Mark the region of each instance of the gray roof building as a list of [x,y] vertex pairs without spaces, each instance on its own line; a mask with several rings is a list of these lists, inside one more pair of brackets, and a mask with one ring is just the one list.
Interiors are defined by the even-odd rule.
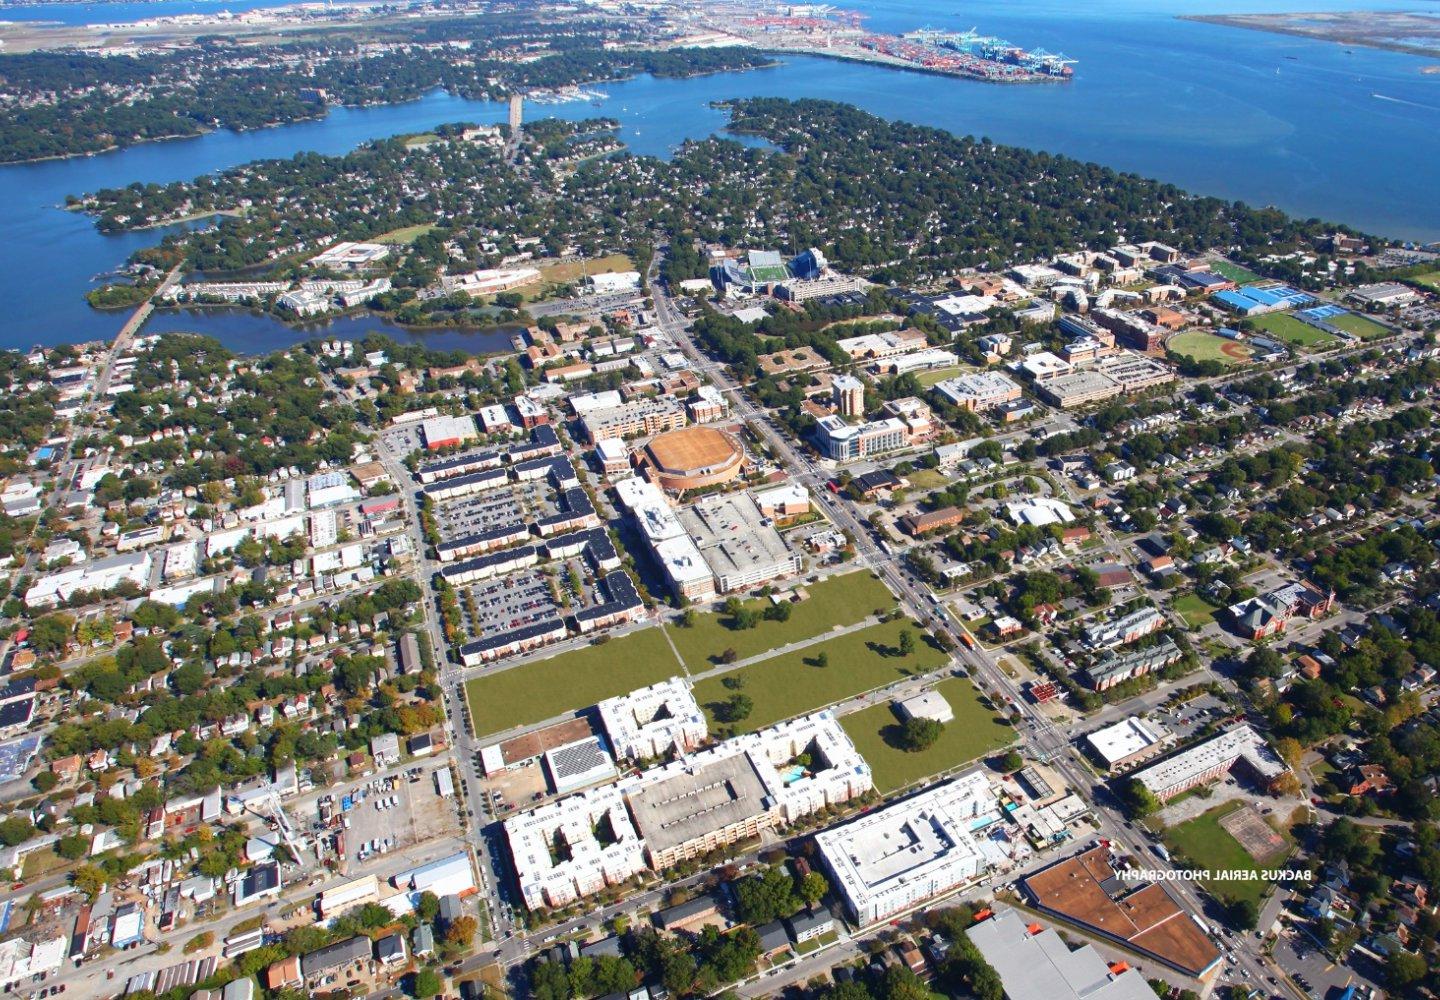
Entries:
[[1053,929],[1040,929],[1034,933],[1014,910],[998,909],[994,916],[969,928],[966,933],[1001,978],[1007,1000],[1153,1000],[1154,992],[1140,973],[1132,968],[1116,976],[1093,946],[1085,945],[1072,951]]
[[318,949],[303,956],[301,962],[302,973],[307,979],[319,975],[337,970],[358,962],[367,961],[372,957],[371,940],[363,936],[356,936]]

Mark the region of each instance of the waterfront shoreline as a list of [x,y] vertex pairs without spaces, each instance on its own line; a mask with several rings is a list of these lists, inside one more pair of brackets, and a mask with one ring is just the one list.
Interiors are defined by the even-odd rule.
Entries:
[[[1282,19],[1296,15],[1283,14],[1185,14],[1176,16],[1178,20],[1237,28],[1266,34],[1286,36],[1339,46],[1359,46],[1379,51],[1385,51],[1430,58],[1440,57],[1440,37],[1434,46],[1416,46],[1344,31],[1330,33],[1296,27]],[[1423,74],[1432,74],[1438,70],[1434,67],[1422,67],[1417,71]]]

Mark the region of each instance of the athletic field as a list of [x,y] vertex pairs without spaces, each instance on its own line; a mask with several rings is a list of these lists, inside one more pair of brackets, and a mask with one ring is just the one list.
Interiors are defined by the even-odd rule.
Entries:
[[1193,330],[1174,334],[1166,343],[1167,349],[1174,354],[1187,357],[1196,362],[1215,361],[1228,365],[1242,365],[1248,363],[1254,356],[1252,349],[1244,344],[1203,330]]

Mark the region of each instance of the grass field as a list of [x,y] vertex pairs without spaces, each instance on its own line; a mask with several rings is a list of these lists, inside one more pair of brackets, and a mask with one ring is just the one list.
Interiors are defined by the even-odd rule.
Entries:
[[1440,270],[1423,274],[1413,279],[1417,282],[1429,288],[1440,291]]
[[1176,598],[1173,603],[1174,610],[1183,617],[1188,626],[1192,628],[1199,628],[1214,621],[1219,608],[1193,592]]
[[913,489],[926,490],[934,490],[948,486],[952,480],[943,473],[934,469],[916,469],[904,477],[910,482]]
[[28,880],[33,880],[69,867],[72,863],[62,858],[51,848],[44,848],[27,854],[22,864],[21,877]]
[[1384,326],[1365,316],[1354,313],[1347,313],[1327,318],[1326,322],[1338,328],[1365,340],[1376,339],[1390,335],[1391,331]]
[[659,628],[647,628],[607,642],[564,653],[550,659],[511,668],[472,679],[465,684],[474,735],[481,737],[517,726],[533,724],[684,673]]
[[587,275],[635,270],[634,264],[628,256],[623,254],[612,254],[604,257],[585,261],[535,261],[532,265],[541,271],[541,278],[526,285],[519,286],[515,289],[527,299],[533,299],[556,287],[575,283]]
[[1009,744],[1015,737],[1015,731],[994,711],[985,707],[970,680],[950,677],[936,685],[935,690],[943,696],[952,708],[955,718],[944,726],[944,733],[933,746],[922,752],[909,752],[893,746],[891,741],[900,728],[899,720],[889,703],[873,706],[844,717],[841,721],[856,747],[871,767],[877,791],[888,793],[981,757]]
[[[693,692],[715,726],[715,708],[737,692],[752,699],[753,709],[748,717],[734,726],[737,732],[749,731],[818,709],[879,686],[936,669],[949,657],[911,623],[904,619],[878,624],[699,682]],[[898,655],[899,634],[908,628],[915,640],[915,649],[909,656]],[[722,680],[740,681],[739,689],[726,688]],[[821,667],[816,663],[820,653],[825,653],[828,665]]]
[[1225,260],[1217,260],[1210,265],[1213,271],[1221,276],[1238,283],[1247,283],[1256,281],[1260,279],[1260,275],[1241,265]]
[[1228,365],[1240,365],[1248,363],[1253,355],[1251,350],[1243,344],[1202,330],[1193,330],[1174,334],[1166,343],[1167,349],[1175,354],[1188,357],[1194,361],[1215,361]]
[[[1164,839],[1170,850],[1181,855],[1196,868],[1214,871],[1230,869],[1259,871],[1260,867],[1243,846],[1220,825],[1220,820],[1243,805],[1241,801],[1232,801],[1211,810],[1194,819],[1178,824],[1165,832]],[[1268,889],[1270,883],[1257,879],[1252,881],[1235,879],[1219,880],[1197,880],[1213,895],[1225,901],[1251,899],[1258,902]]]
[[[810,598],[792,606],[791,618],[784,622],[761,620],[754,629],[739,630],[728,628],[729,617],[716,613],[697,614],[695,626],[688,628],[666,624],[671,640],[688,668],[698,673],[719,662],[718,657],[725,649],[733,649],[740,660],[818,635],[834,627],[855,624],[877,610],[888,611],[895,606],[895,599],[880,581],[869,573],[864,571],[829,578],[806,588]],[[747,604],[758,611],[769,605],[766,599],[757,599]]]
[[928,370],[917,373],[916,378],[921,386],[928,388],[943,380],[956,377],[969,369],[964,366],[957,365]]
[[393,230],[374,238],[373,242],[396,245],[408,245],[421,236],[437,227],[433,224],[422,224]]
[[1329,347],[1338,343],[1336,338],[1283,313],[1271,313],[1253,319],[1256,326],[1277,338],[1288,343],[1303,347]]

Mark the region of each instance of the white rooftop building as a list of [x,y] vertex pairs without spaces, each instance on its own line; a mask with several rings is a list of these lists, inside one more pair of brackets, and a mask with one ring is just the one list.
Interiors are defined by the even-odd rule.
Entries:
[[1171,735],[1167,729],[1133,716],[1089,734],[1086,739],[1090,747],[1108,768],[1114,768],[1166,742]]
[[318,254],[309,261],[312,266],[332,268],[338,270],[356,270],[370,267],[390,256],[391,248],[385,244],[375,243],[341,242]]
[[622,507],[629,511],[644,536],[653,556],[665,574],[673,591],[694,601],[713,595],[715,588],[714,573],[663,494],[660,488],[637,477],[631,477],[615,484]]
[[601,701],[596,708],[617,757],[636,759],[661,757],[671,751],[688,752],[703,743],[708,733],[705,717],[689,686],[683,679],[676,677],[623,695]]
[[433,450],[450,445],[461,444],[477,438],[478,432],[473,417],[468,415],[462,416],[439,415],[422,420],[421,431],[428,449]]
[[563,798],[506,820],[504,826],[522,896],[529,908],[557,907],[622,882],[645,869],[644,846],[626,807],[625,799],[614,784]]
[[[803,817],[857,796],[874,787],[870,769],[832,713],[824,711],[727,741],[620,783],[643,839],[651,867],[659,870]],[[804,753],[809,763],[796,762]]]
[[1021,397],[1020,386],[999,372],[979,371],[940,381],[934,387],[936,391],[956,406],[971,410],[986,410]]
[[25,604],[32,608],[53,606],[68,601],[73,594],[82,591],[109,591],[124,581],[129,581],[143,589],[148,589],[152,566],[152,553],[147,550],[108,557],[40,577],[25,593]]
[[624,402],[619,390],[605,390],[597,392],[575,394],[568,397],[567,401],[577,417],[583,417],[592,412],[622,406]]
[[1042,527],[1052,524],[1072,522],[1076,518],[1069,506],[1062,501],[1052,497],[1037,496],[1018,501],[1009,502],[1005,506],[1006,515],[1017,525],[1029,524],[1038,527]]
[[1073,950],[1053,929],[1038,927],[1008,908],[999,908],[992,917],[975,924],[965,934],[1000,976],[1007,1000],[1149,1000],[1155,995],[1143,974],[1133,967],[1116,973],[1092,945],[1086,944]]
[[815,835],[815,840],[836,888],[859,923],[866,926],[909,909],[979,877],[989,864],[973,833],[998,819],[998,800],[986,777],[976,772]]
[[902,717],[908,720],[918,718],[930,719],[942,723],[947,723],[955,719],[953,710],[942,694],[932,689],[899,701],[896,705]]

